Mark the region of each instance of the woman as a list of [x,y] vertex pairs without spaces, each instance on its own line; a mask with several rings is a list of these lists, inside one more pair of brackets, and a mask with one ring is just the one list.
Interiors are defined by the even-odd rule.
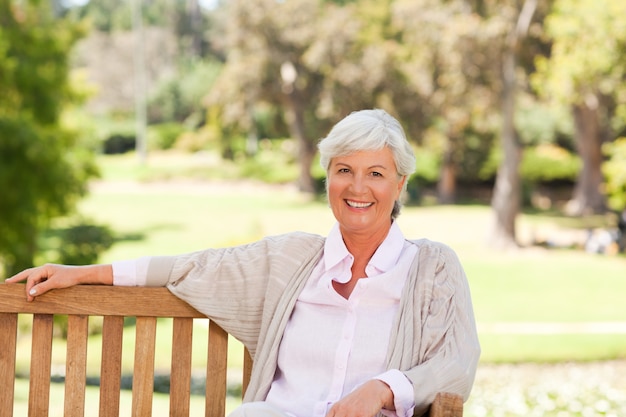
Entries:
[[415,166],[415,158],[399,122],[382,110],[364,110],[347,115],[319,144],[321,163],[327,173],[327,196],[337,222],[326,238],[301,232],[269,237],[247,245],[162,257],[149,257],[106,265],[72,266],[46,265],[24,271],[6,281],[25,281],[29,301],[51,289],[86,283],[163,286],[208,316],[247,346],[255,360],[251,380],[242,406],[232,413],[237,416],[353,417],[378,415],[403,416],[422,415],[439,391],[454,392],[469,397],[480,352],[467,280],[456,254],[447,246],[423,239],[416,241],[406,240],[394,219],[399,215],[401,195]]

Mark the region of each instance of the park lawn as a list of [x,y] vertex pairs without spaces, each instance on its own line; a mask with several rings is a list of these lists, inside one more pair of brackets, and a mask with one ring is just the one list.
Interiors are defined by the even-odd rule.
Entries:
[[[17,379],[15,386],[14,416],[28,416],[28,380],[22,379]],[[60,417],[64,415],[64,385],[60,383],[52,383],[50,391],[50,404],[49,417]],[[88,386],[85,393],[85,416],[97,416],[99,404],[99,391],[98,387]],[[152,417],[169,417],[169,395],[165,394],[155,393],[153,398],[152,409]],[[132,403],[132,392],[129,390],[122,390],[120,396],[120,417],[131,417]],[[205,407],[205,397],[192,394],[190,401],[190,409],[195,413],[192,415],[203,415]],[[242,402],[239,399],[231,396],[226,397],[226,410],[227,414]]]
[[[157,319],[157,329],[156,342],[158,356],[155,360],[155,374],[167,374],[171,366],[172,319]],[[192,350],[192,367],[199,372],[205,371],[207,354],[208,336],[208,320],[196,319],[194,323],[194,334]],[[125,327],[123,334],[122,363],[122,372],[128,374],[132,373],[135,345],[135,327],[131,324]],[[100,371],[100,359],[102,355],[102,339],[101,334],[95,334],[89,337],[88,347],[87,375],[97,375]],[[26,375],[28,371],[28,365],[30,361],[30,338],[26,335],[18,337],[16,368],[19,375]],[[64,339],[56,337],[53,344],[52,355],[52,372],[60,375],[64,374],[66,343]],[[230,369],[243,369],[243,346],[234,339],[231,339],[232,346],[228,361]],[[20,321],[21,326],[27,325],[26,321]]]
[[[491,210],[484,206],[460,206],[405,207],[398,221],[405,235],[411,238],[428,238],[445,242],[455,249],[465,267],[472,294],[477,323],[524,322],[626,322],[626,305],[621,298],[626,292],[626,261],[625,257],[588,254],[580,250],[533,248],[516,251],[498,251],[488,248],[485,243]],[[289,187],[268,187],[262,184],[160,183],[149,183],[144,186],[113,182],[95,186],[89,198],[82,203],[81,211],[97,221],[109,224],[123,238],[102,256],[104,262],[152,254],[175,254],[209,247],[244,243],[269,235],[299,230],[325,235],[335,222],[326,203],[305,198]],[[508,343],[521,336],[489,334],[483,337],[483,361],[521,360],[556,361],[562,345],[562,360],[581,360],[602,359],[626,356],[626,345],[621,335],[603,335],[603,343],[594,343],[598,335],[562,335],[563,343],[559,342],[560,335],[554,335],[549,352],[536,346],[549,341],[545,335],[528,336],[537,343]],[[542,229],[546,233],[559,233],[558,217],[522,214],[519,221],[519,234],[523,236]],[[506,355],[499,353],[499,346],[506,346]],[[578,340],[573,348],[566,338]]]
[[491,334],[479,334],[482,349],[481,362],[486,363],[520,363],[527,362],[540,363],[591,362],[601,360],[622,359],[626,357],[626,334]]
[[[103,181],[93,183],[89,196],[79,204],[80,213],[95,222],[109,225],[116,233],[117,243],[102,255],[101,263],[147,255],[166,255],[249,242],[265,236],[297,230],[325,235],[335,222],[325,199],[314,199],[298,194],[293,186],[270,186],[260,182],[224,180],[212,181],[196,176],[189,177],[190,171],[212,173],[215,168],[213,159],[184,156],[152,155],[145,166],[139,166],[134,155],[102,157]],[[450,205],[446,206],[406,206],[398,219],[405,236],[412,239],[425,238],[445,242],[456,251],[465,268],[471,289],[477,323],[484,323],[553,322],[626,322],[626,306],[621,295],[626,293],[626,258],[622,256],[607,256],[588,254],[580,250],[532,248],[515,251],[500,251],[489,248],[486,243],[491,216],[490,208],[483,205]],[[553,335],[551,340],[543,335],[482,334],[483,361],[522,360],[549,361],[579,359],[587,360],[626,357],[626,344],[622,335]],[[560,236],[584,236],[584,227],[598,223],[596,219],[573,219],[551,214],[521,214],[518,219],[517,231],[521,241],[527,243],[537,238],[558,241]],[[222,179],[232,177],[231,167],[224,166]],[[540,348],[542,344],[554,346],[548,350]]]

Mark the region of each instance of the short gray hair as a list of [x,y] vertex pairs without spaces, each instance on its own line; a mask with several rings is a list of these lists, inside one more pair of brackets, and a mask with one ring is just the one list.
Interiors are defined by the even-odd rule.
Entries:
[[[359,151],[374,151],[388,147],[392,152],[398,175],[407,177],[402,190],[406,191],[409,176],[415,172],[416,166],[416,159],[412,148],[407,139],[401,124],[393,117],[382,109],[367,109],[353,112],[337,123],[331,130],[328,135],[319,142],[318,147],[320,154],[320,164],[327,173],[333,157],[346,156]],[[400,201],[396,201],[391,216],[395,219],[399,214],[402,205]]]

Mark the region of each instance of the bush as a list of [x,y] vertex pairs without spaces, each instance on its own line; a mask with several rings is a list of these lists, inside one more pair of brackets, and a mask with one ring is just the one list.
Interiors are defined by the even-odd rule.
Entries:
[[69,220],[69,221],[62,226],[53,227],[49,229],[42,234],[40,243],[41,253],[41,258],[37,262],[53,262],[71,265],[83,265],[96,263],[103,252],[111,247],[115,241],[114,234],[108,226],[95,224],[81,218]]
[[525,149],[520,168],[522,178],[527,181],[533,183],[542,183],[558,181],[575,182],[581,167],[581,162],[579,157],[558,146],[550,144],[543,144],[538,146]]
[[214,82],[218,75],[222,64],[212,60],[200,60],[182,64],[177,73],[168,78],[163,80],[156,86],[154,94],[148,100],[148,118],[150,123],[172,122],[174,121],[188,124],[188,128],[195,128],[203,122],[205,110],[202,101]]
[[62,243],[58,250],[59,254],[59,262],[63,264],[79,265],[92,264],[97,262],[100,254],[111,247],[114,242],[113,232],[106,226],[83,223],[82,222],[62,230],[60,234]]
[[136,145],[136,139],[134,135],[118,134],[113,134],[104,140],[103,145],[103,153],[108,154],[120,154],[128,152],[134,150]]
[[410,200],[415,202],[420,201],[422,194],[422,189],[435,184],[438,180],[440,173],[440,167],[441,163],[439,155],[434,151],[424,148],[415,150],[416,162],[416,170],[409,179],[407,188],[407,192]]
[[626,209],[626,137],[615,140],[615,142],[606,144],[604,148],[604,152],[609,158],[603,165],[603,170],[606,180],[606,191],[608,198],[608,204],[613,210],[620,211]]
[[161,150],[166,150],[172,148],[181,134],[185,131],[185,127],[178,123],[164,123],[155,125],[149,127],[149,143],[151,144],[151,148]]

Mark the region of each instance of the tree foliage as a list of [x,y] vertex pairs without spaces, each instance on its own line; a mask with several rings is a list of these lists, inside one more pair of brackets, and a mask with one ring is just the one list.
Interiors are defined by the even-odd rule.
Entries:
[[17,2],[10,0],[0,0],[0,7],[0,124],[0,189],[4,190],[0,203],[0,260],[7,274],[31,266],[37,247],[37,236],[53,217],[71,212],[76,200],[86,192],[86,182],[96,171],[87,149],[76,147],[78,136],[62,126],[61,116],[64,106],[78,101],[81,97],[71,88],[68,59],[71,48],[81,34],[81,28],[74,24],[54,19],[49,8],[41,2]]
[[[301,190],[316,191],[310,168],[315,155],[315,145],[334,123],[354,109],[382,107],[402,120],[411,141],[428,162],[419,177],[423,181],[438,181],[437,191],[440,202],[455,202],[457,182],[495,181],[493,208],[499,219],[500,242],[513,242],[523,182],[570,178],[582,159],[580,190],[590,201],[607,183],[600,170],[601,144],[623,135],[626,128],[625,45],[624,2],[619,0],[556,0],[550,3],[533,0],[229,0],[210,12],[200,10],[198,0],[143,2],[147,44],[157,58],[148,65],[154,76],[148,86],[151,93],[150,122],[159,123],[163,146],[172,146],[178,131],[170,123],[184,123],[186,132],[178,138],[186,149],[199,150],[220,142],[223,155],[232,157],[237,151],[253,155],[255,141],[263,136],[290,137],[297,143]],[[91,19],[99,30],[100,41],[89,48],[105,59],[90,65],[111,74],[117,67],[119,78],[102,81],[102,92],[124,90],[129,70],[118,62],[132,62],[130,53],[124,58],[109,59],[103,45],[122,50],[115,39],[131,40],[129,7],[120,0],[91,1],[78,13]],[[567,153],[554,160],[545,156],[546,149]],[[198,112],[200,97],[206,94],[207,111]],[[167,33],[169,41],[149,34]],[[560,163],[544,169],[551,159]],[[615,159],[615,150],[603,156]]]
[[221,107],[221,121],[249,130],[254,128],[255,107],[260,103],[270,103],[281,108],[290,128],[290,135],[298,140],[302,167],[301,184],[311,183],[307,177],[315,144],[331,125],[356,108],[381,107],[400,118],[414,142],[422,144],[429,130],[442,130],[449,146],[444,143],[442,152],[453,154],[457,163],[462,163],[463,150],[477,142],[463,140],[466,134],[486,132],[493,128],[492,108],[497,99],[481,65],[488,61],[489,44],[473,35],[480,32],[480,20],[464,2],[412,1],[385,1],[359,0],[346,2],[254,0],[229,2],[224,12],[226,66],[209,95],[209,104]]
[[583,165],[570,209],[575,214],[604,211],[606,204],[602,188],[604,180],[601,169],[603,158],[602,143],[613,140],[625,126],[624,117],[626,110],[626,26],[623,17],[626,13],[626,3],[620,0],[559,0],[554,3],[552,12],[546,22],[546,29],[553,42],[551,55],[537,58],[537,71],[533,79],[535,87],[543,97],[571,109],[576,125],[575,135],[578,151],[583,161]]

